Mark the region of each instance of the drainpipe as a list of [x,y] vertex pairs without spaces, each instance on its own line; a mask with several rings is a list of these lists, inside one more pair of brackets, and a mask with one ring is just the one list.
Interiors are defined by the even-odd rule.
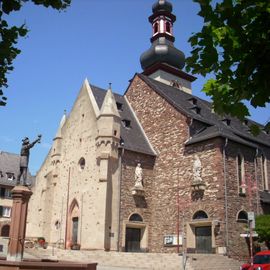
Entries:
[[226,254],[228,255],[228,220],[228,203],[227,186],[227,182],[226,165],[226,149],[228,142],[228,138],[225,138],[225,143],[223,147],[223,160],[224,178],[224,197],[225,203],[224,201],[225,211],[225,238]]
[[120,150],[119,157],[119,164],[118,166],[120,171],[119,174],[119,194],[118,203],[119,207],[118,220],[118,231],[117,248],[118,253],[120,250],[120,229],[121,223],[120,225],[121,213],[121,191],[122,175],[122,158],[124,153],[124,149],[122,145],[119,149]]
[[256,190],[256,211],[258,216],[259,212],[259,193],[258,188],[259,190],[258,184],[257,169],[257,163],[256,161],[258,156],[259,150],[260,149],[256,148],[256,151],[254,159],[254,164],[255,174]]
[[69,166],[68,179],[68,185],[67,194],[66,209],[66,221],[65,236],[65,249],[67,249],[67,239],[68,227],[67,229],[68,225],[68,212],[69,208],[68,210],[69,204],[69,197],[70,181],[70,172],[71,170]]

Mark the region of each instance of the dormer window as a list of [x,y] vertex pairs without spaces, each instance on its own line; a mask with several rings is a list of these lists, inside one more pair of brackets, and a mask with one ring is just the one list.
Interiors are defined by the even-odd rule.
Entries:
[[0,178],[4,177],[3,176],[3,174],[1,170],[0,172]]
[[12,181],[16,178],[15,177],[13,173],[6,173],[7,177],[7,180]]
[[123,119],[122,122],[124,126],[124,127],[129,128],[131,128],[131,121],[126,119]]
[[196,105],[197,103],[197,99],[193,97],[189,99],[188,99],[191,104]]
[[200,114],[201,110],[201,108],[197,106],[195,106],[191,108],[192,111],[197,114]]
[[227,118],[225,118],[221,121],[228,126],[230,126],[231,120]]
[[123,104],[119,102],[116,102],[117,109],[120,111],[123,111]]

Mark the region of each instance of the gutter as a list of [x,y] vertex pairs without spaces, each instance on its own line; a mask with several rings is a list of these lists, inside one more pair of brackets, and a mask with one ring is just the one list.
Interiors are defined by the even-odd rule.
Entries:
[[223,155],[223,159],[224,181],[224,198],[225,216],[225,239],[226,253],[228,256],[228,248],[229,244],[228,233],[228,201],[227,186],[227,182],[226,165],[226,148],[228,144],[228,138],[225,138],[225,144],[224,144],[222,153]]

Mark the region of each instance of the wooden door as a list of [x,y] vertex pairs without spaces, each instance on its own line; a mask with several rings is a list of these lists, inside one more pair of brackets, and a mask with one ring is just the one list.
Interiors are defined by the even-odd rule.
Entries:
[[140,252],[140,248],[141,234],[141,229],[133,228],[126,228],[126,236],[125,251],[128,252]]
[[196,244],[196,253],[212,253],[212,230],[211,226],[206,226],[202,227],[197,227],[195,228]]

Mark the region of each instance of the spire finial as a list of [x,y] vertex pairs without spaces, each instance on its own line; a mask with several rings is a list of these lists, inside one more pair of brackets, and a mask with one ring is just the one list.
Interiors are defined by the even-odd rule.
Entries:
[[113,83],[109,82],[109,89],[112,90],[112,84]]

